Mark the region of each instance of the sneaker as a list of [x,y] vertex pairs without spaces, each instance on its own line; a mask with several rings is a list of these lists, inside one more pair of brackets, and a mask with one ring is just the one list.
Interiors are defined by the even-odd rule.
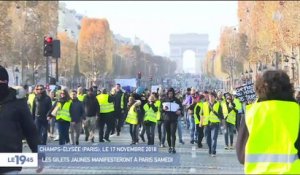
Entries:
[[94,143],[94,138],[93,139],[92,137],[91,142]]
[[85,139],[86,143],[88,140],[88,136],[86,136]]
[[234,148],[235,147],[231,146],[228,148],[233,150]]
[[202,148],[204,146],[201,144],[202,143],[198,144],[198,148]]
[[79,145],[79,141],[76,141],[75,144],[78,145]]
[[56,136],[54,139],[54,141],[58,141],[59,140],[59,136]]
[[173,148],[172,151],[173,154],[177,153],[176,152],[175,148]]
[[117,136],[120,136],[120,132],[117,132]]
[[136,145],[138,143],[135,142],[133,142],[129,145]]
[[179,143],[184,144],[186,143],[182,140],[180,140]]
[[100,139],[99,142],[106,142],[102,139]]
[[171,153],[172,153],[173,150],[170,146],[168,152]]
[[194,140],[192,140],[191,139],[190,144],[194,144]]
[[106,139],[107,138],[103,139],[106,141],[104,142],[111,142],[108,138]]
[[161,149],[162,148],[167,147],[163,144],[160,144]]
[[227,150],[229,149],[228,146],[225,146],[224,149]]
[[115,133],[115,131],[111,132],[111,135],[114,135]]
[[216,154],[211,154],[211,157],[216,157]]

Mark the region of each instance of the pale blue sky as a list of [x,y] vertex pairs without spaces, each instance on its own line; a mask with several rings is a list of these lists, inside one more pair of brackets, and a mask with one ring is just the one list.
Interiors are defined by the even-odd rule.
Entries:
[[116,34],[119,34],[132,39],[135,35],[145,41],[153,50],[155,54],[165,56],[169,55],[169,34],[192,33],[208,33],[210,42],[209,49],[215,49],[218,45],[221,27],[224,26],[234,26],[238,24],[237,15],[237,1],[172,1],[91,1],[62,1],[67,4],[67,8],[76,10],[77,12],[89,17],[104,18],[108,19],[110,25],[110,29]]

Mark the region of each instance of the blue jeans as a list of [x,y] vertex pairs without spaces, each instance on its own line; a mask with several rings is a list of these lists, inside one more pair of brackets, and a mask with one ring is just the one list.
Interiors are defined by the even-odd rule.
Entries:
[[190,129],[190,121],[188,111],[186,110],[184,114],[185,121],[186,123],[187,129]]
[[48,131],[48,122],[49,121],[40,119],[37,117],[35,117],[35,123],[39,136],[41,144],[42,145],[46,145],[47,141],[48,133],[47,129]]
[[226,129],[224,137],[225,137],[225,143],[227,147],[228,145],[228,134],[230,137],[230,146],[231,146],[233,145],[234,131],[235,126],[234,125],[230,123],[226,123]]
[[209,154],[216,154],[217,140],[218,137],[219,123],[214,123],[216,124],[211,124],[206,126],[205,129],[205,133],[206,141],[208,145],[209,150]]
[[178,127],[177,125],[178,129],[178,133],[179,141],[182,141],[182,126],[181,117],[178,117]]
[[158,135],[160,143],[160,144],[164,144],[165,142],[166,135],[166,131],[164,123],[164,121],[158,121],[157,124]]
[[191,115],[189,115],[190,125],[190,135],[191,141],[193,141],[197,140],[198,136],[198,134],[196,130],[196,127],[194,117]]
[[59,140],[59,145],[65,145],[69,140],[69,134],[70,122],[59,120],[61,121],[56,122],[58,123]]

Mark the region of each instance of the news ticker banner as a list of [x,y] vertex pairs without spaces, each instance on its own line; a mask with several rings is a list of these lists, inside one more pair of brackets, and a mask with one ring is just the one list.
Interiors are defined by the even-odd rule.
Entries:
[[38,154],[36,153],[0,153],[0,167],[37,167],[38,165]]
[[122,167],[165,167],[176,166],[180,165],[180,159],[179,154],[171,154],[166,151],[160,153],[157,146],[139,145],[135,145],[131,146],[125,145],[99,144],[101,145],[79,146],[66,145],[64,146],[39,146],[38,149],[39,154],[43,154],[42,163],[43,161],[44,166],[57,167]]
[[[43,166],[56,167],[107,167],[167,167],[180,165],[180,158],[179,154],[173,154],[167,153],[167,150],[160,152],[157,146],[139,145],[130,146],[126,145],[99,144],[101,145],[87,145],[83,146],[63,145],[58,146],[56,145],[42,145],[38,146],[38,153],[0,153],[0,167],[37,167],[40,162]],[[37,160],[39,156],[42,160]]]

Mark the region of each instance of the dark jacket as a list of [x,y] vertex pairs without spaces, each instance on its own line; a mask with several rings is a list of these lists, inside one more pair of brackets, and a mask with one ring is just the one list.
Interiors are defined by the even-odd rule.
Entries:
[[123,110],[125,111],[127,106],[126,104],[126,100],[124,92],[122,92],[121,90],[117,92],[114,96],[114,105],[115,111],[120,112],[118,111],[122,111],[121,105],[122,97],[124,94],[123,102],[124,106]]
[[196,105],[195,112],[196,113],[194,113],[199,121],[200,121],[201,117],[200,116],[201,107],[198,105]]
[[[163,120],[168,121],[176,121],[178,120],[178,116],[180,116],[175,113],[177,112],[165,111],[164,111],[163,107],[162,110],[162,114]],[[181,102],[176,97],[170,98],[166,97],[168,98],[163,99],[161,104],[163,104],[165,102],[174,102],[178,104],[180,108],[179,109],[181,112],[181,116],[183,113],[183,107]]]
[[[33,121],[32,116],[29,109],[25,98],[21,99],[16,99],[16,90],[9,88],[9,95],[0,101],[0,153],[18,152],[22,153],[22,139],[24,135],[30,148],[33,152],[37,152],[37,145],[40,143],[38,133]],[[21,170],[21,167],[14,167],[6,168],[0,167],[0,174],[5,172],[17,170]]]
[[34,117],[34,118],[46,121],[47,119],[47,114],[50,110],[52,107],[52,102],[50,97],[44,93],[40,95],[36,95],[34,100],[33,103],[33,109],[32,113]]
[[99,103],[98,102],[95,95],[89,96],[91,95],[87,95],[84,99],[83,101],[84,111],[86,117],[96,117],[94,116],[99,115],[100,111]]
[[77,122],[75,123],[81,122],[81,121],[84,117],[84,108],[82,102],[80,102],[77,98],[72,100],[72,105],[70,111],[70,113],[72,120],[71,122]]

